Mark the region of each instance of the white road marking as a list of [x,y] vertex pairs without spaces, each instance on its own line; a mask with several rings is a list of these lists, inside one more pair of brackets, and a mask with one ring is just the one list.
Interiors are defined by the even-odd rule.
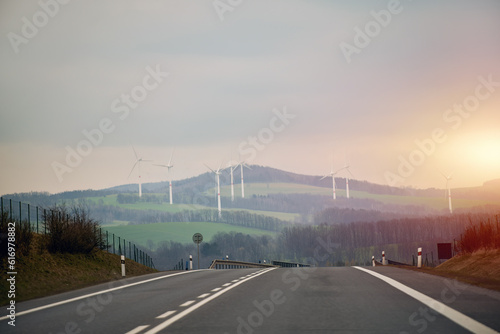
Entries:
[[[154,278],[117,287],[92,293],[77,297],[38,307],[24,311],[16,313],[16,317],[27,314],[50,308],[72,302],[101,294],[110,292],[118,290],[129,287],[151,282],[153,281],[184,274],[191,273],[195,272],[195,270],[191,271],[185,271],[169,275]],[[0,317],[0,321],[8,319],[8,316]]]
[[135,334],[139,333],[146,328],[150,326],[148,325],[141,325],[143,326],[138,326],[138,327],[130,331],[125,333],[126,334]]
[[232,284],[230,283],[226,283],[222,285],[222,286],[226,287]]
[[234,288],[243,283],[258,276],[266,273],[277,268],[271,268],[258,274],[234,284],[220,291],[201,301],[180,313],[179,313],[171,318],[151,329],[144,334],[155,334],[181,319],[202,306],[214,299]]
[[180,305],[180,307],[186,307],[196,302],[194,301],[196,300],[190,300]]
[[205,293],[201,295],[196,298],[200,299],[204,298],[210,295],[210,293]]
[[494,330],[467,316],[434,299],[415,290],[393,279],[370,270],[355,266],[353,268],[363,271],[386,282],[388,284],[412,297],[427,306],[468,330],[474,333],[499,333]]
[[231,283],[234,283],[238,281],[238,279],[234,279],[236,280],[231,281]]
[[161,319],[166,318],[171,315],[175,313],[176,313],[175,309],[174,311],[168,311],[164,313],[159,316],[156,317],[157,319]]
[[218,291],[222,289],[221,287],[218,287],[213,289],[210,291],[214,292]]

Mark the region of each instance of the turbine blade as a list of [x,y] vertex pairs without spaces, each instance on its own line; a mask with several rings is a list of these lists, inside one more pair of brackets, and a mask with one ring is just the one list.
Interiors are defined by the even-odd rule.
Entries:
[[172,150],[172,151],[169,162],[168,161],[168,165],[173,167],[173,165],[171,164],[173,156],[175,150]]
[[349,174],[354,178],[354,176],[351,172],[348,167],[346,168]]
[[133,145],[132,146],[132,147],[134,154],[136,158],[136,160],[139,160],[138,156]]
[[223,163],[224,162],[221,162],[217,170],[218,173],[221,169],[223,164]]
[[215,171],[207,165],[205,164],[204,164],[211,172],[215,173]]
[[129,178],[136,166],[139,162],[138,159],[134,164],[127,178]]

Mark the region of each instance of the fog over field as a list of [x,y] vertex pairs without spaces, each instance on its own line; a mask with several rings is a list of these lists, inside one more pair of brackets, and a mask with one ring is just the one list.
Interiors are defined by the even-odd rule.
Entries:
[[453,174],[451,188],[475,186],[500,177],[500,3],[496,1],[329,1],[319,0],[185,1],[90,1],[0,1],[0,194],[31,191],[58,192],[77,189],[99,189],[138,181],[138,170],[129,175],[136,158],[132,145],[140,158],[154,161],[141,163],[142,182],[166,181],[166,170],[153,164],[167,164],[174,149],[172,175],[175,181],[208,172],[204,164],[215,168],[231,160],[272,167],[308,175],[324,175],[338,169],[348,162],[354,179],[395,186],[445,188],[445,180],[440,173]]

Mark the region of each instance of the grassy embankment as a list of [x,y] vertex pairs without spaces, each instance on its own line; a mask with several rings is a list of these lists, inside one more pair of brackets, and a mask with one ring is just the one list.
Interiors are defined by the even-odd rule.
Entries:
[[[16,302],[27,300],[73,290],[115,280],[121,279],[121,268],[120,257],[97,249],[90,254],[76,254],[60,253],[52,254],[45,250],[40,252],[39,243],[40,235],[35,235],[29,256],[24,256],[17,259],[15,267],[17,272],[16,279]],[[126,259],[126,273],[127,277],[156,272],[157,271],[128,259]],[[2,274],[0,290],[5,292],[0,294],[0,306],[9,303],[7,296],[8,287],[5,274],[7,270],[2,270]],[[6,266],[5,261],[1,265]]]
[[428,267],[419,268],[406,266],[398,266],[398,267],[426,273],[456,280],[469,284],[493,290],[500,291],[500,249],[496,250],[479,250],[473,253],[458,255],[434,268]]

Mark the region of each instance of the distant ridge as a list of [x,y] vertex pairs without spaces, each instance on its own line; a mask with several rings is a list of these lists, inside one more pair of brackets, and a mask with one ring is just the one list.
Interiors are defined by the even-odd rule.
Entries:
[[[250,165],[251,169],[245,170],[245,183],[292,183],[320,187],[331,188],[331,179],[320,180],[323,175],[304,175],[269,167],[257,165]],[[8,194],[3,197],[46,205],[51,205],[61,200],[95,196],[102,196],[119,193],[131,193],[136,192],[138,188],[137,184],[125,184],[100,190],[78,190],[52,194],[45,192],[36,192]],[[444,190],[435,188],[421,189],[393,187],[354,179],[349,179],[351,190],[368,192],[374,194],[404,196],[437,197],[443,196]],[[483,186],[451,189],[455,198],[490,200],[500,200],[500,178],[484,182]],[[208,172],[196,176],[180,180],[174,180],[174,189],[179,192],[205,191],[213,186],[213,178]],[[146,183],[142,185],[144,193],[163,193],[168,191],[168,181]],[[345,189],[345,179],[341,177],[335,177],[337,189]],[[229,175],[221,174],[221,186],[229,184]],[[240,174],[235,172],[236,176]]]

